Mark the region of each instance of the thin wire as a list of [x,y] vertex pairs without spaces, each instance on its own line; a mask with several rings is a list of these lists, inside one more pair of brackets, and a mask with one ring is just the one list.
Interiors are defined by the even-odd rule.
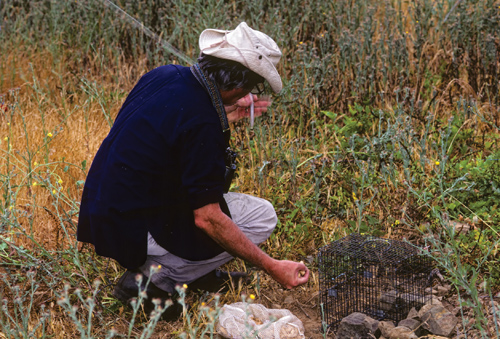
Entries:
[[457,0],[450,10],[447,14],[442,23],[444,24],[447,20],[449,16],[454,10],[457,6],[462,0]]
[[101,0],[102,3],[107,7],[122,15],[124,19],[136,28],[140,30],[149,37],[158,43],[162,47],[185,62],[191,65],[194,64],[193,60],[166,41],[164,40],[157,34],[152,31],[141,22],[134,18],[121,8],[110,0]]
[[254,105],[253,94],[250,93],[251,104],[250,107],[250,127],[253,131],[254,123]]

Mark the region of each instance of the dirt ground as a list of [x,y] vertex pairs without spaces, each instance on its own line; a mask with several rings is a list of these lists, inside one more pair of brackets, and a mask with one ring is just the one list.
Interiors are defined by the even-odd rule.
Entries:
[[[306,338],[311,339],[324,338],[324,334],[320,331],[321,327],[321,315],[319,301],[319,294],[317,286],[310,286],[298,287],[292,290],[285,290],[271,279],[266,279],[265,286],[267,287],[261,290],[254,303],[259,303],[268,308],[275,309],[287,309],[290,311],[302,321],[305,331],[304,333]],[[313,280],[312,285],[315,285]]]
[[[259,284],[255,285],[255,280],[236,293],[236,290],[220,297],[223,304],[230,304],[241,300],[241,294],[254,294],[256,297],[253,303],[259,303],[270,309],[288,309],[303,322],[305,338],[314,339],[335,338],[335,334],[329,333],[325,336],[321,330],[321,317],[319,297],[319,288],[316,277],[312,276],[308,284],[291,290],[285,290],[266,274],[260,273]],[[474,314],[472,307],[463,307],[463,313],[465,321],[461,321],[458,293],[448,284],[444,282],[439,288],[435,285],[433,295],[433,302],[441,302],[445,308],[460,319],[456,329],[456,334],[452,338],[477,338],[481,335],[473,328]],[[487,294],[480,297],[484,304],[484,309],[489,321],[490,333],[495,333],[494,325],[496,319],[498,327],[500,325],[499,319],[493,315],[492,302],[495,306],[495,310],[499,310],[500,293],[496,293],[492,301]],[[178,329],[183,326],[179,323],[175,324],[161,322],[157,328],[154,338],[176,338],[174,327]],[[462,300],[467,299],[466,295],[462,296]],[[264,287],[257,289],[259,285]],[[443,284],[447,288],[442,288]]]
[[[290,311],[302,321],[305,330],[304,334],[307,339],[323,339],[325,337],[321,331],[321,318],[317,277],[311,275],[308,284],[289,290],[284,289],[266,274],[259,272],[259,282],[257,285],[255,274],[253,282],[241,290],[240,294],[253,295],[257,296],[253,302],[260,304],[269,309],[286,309]],[[222,299],[226,304],[241,301],[236,294],[234,294]],[[235,301],[229,300],[235,296]],[[256,286],[263,286],[259,290]],[[333,335],[329,335],[328,338],[333,338]]]
[[[244,286],[221,295],[219,305],[224,305],[240,302],[243,295],[249,296],[253,294],[255,298],[252,303],[261,304],[269,309],[288,309],[303,322],[306,339],[315,339],[336,338],[331,332],[326,335],[321,331],[321,318],[319,294],[319,283],[316,273],[312,271],[309,282],[305,285],[289,290],[284,289],[268,275],[262,272],[252,272],[252,281]],[[474,328],[474,310],[472,305],[459,308],[460,300],[464,301],[471,298],[462,291],[459,299],[457,290],[451,287],[449,282],[444,281],[439,284],[435,284],[432,290],[433,302],[440,302],[450,312],[460,319],[456,329],[456,334],[451,338],[476,338],[481,336]],[[486,294],[480,296],[483,311],[488,319],[489,333],[495,333],[495,323],[500,328],[500,292],[496,291],[492,298]],[[185,319],[180,319],[175,322],[161,321],[157,324],[152,339],[177,338],[189,326]],[[203,301],[212,307],[214,294],[198,292],[189,292],[186,301],[195,311]],[[129,323],[125,320],[130,318],[126,310],[118,321],[114,321],[114,327],[121,333],[125,333]],[[137,333],[133,333],[139,335],[141,329],[137,327]],[[196,312],[192,311],[192,316],[196,316]],[[231,267],[236,271],[235,267]]]
[[[221,304],[228,304],[240,302],[242,294],[248,296],[251,294],[255,295],[254,303],[262,304],[269,309],[286,309],[290,311],[302,321],[305,331],[305,337],[308,339],[322,339],[326,337],[320,331],[321,325],[321,321],[319,301],[319,294],[315,277],[311,277],[310,281],[307,285],[298,287],[292,290],[285,290],[265,273],[259,273],[258,284],[255,272],[253,282],[243,287],[241,290],[228,292],[227,294],[221,296]],[[156,328],[153,338],[157,339],[170,338],[176,338],[180,328],[184,327],[180,319],[178,322],[172,323],[161,321]],[[192,305],[196,305],[203,299],[208,300],[214,295],[202,296],[192,292],[188,297],[187,302]],[[327,338],[334,338],[334,335],[328,335]],[[258,289],[257,286],[263,286]]]

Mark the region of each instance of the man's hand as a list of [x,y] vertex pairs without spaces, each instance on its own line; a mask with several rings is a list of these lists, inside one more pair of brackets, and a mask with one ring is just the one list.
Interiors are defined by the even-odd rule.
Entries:
[[227,117],[229,122],[235,122],[243,118],[250,117],[250,106],[252,102],[250,96],[253,95],[254,109],[254,117],[261,116],[268,108],[271,104],[270,98],[266,96],[259,97],[250,93],[236,102],[236,104],[229,106],[225,106]]
[[273,278],[285,288],[290,289],[299,285],[305,284],[308,280],[310,271],[308,269],[304,264],[286,260],[276,260],[272,267],[268,268],[267,271]]

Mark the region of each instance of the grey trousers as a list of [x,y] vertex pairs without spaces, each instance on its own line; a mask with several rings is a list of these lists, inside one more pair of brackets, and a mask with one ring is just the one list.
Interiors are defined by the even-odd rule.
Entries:
[[[170,293],[174,293],[176,284],[188,284],[221,266],[233,258],[229,253],[225,252],[218,255],[213,258],[201,261],[192,261],[181,258],[170,253],[165,249],[158,245],[149,233],[148,240],[148,254],[146,262],[139,269],[144,275],[149,276],[151,266],[157,267],[161,265],[160,270],[151,277],[151,281],[159,288]],[[259,244],[265,241],[272,233],[277,223],[277,217],[274,209],[271,203],[263,199],[244,194],[231,192],[224,195],[227,204],[233,221],[254,244]]]

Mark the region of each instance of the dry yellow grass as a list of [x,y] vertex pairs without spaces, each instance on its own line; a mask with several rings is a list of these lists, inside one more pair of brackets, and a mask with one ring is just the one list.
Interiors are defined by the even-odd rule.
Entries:
[[[23,234],[18,227],[12,227],[3,234],[10,234],[10,240],[19,245],[36,250],[35,242],[48,251],[58,251],[75,246],[75,226],[77,221],[78,204],[84,187],[76,183],[83,180],[97,150],[110,129],[108,121],[98,100],[90,96],[82,90],[82,81],[70,72],[74,66],[61,61],[54,70],[55,62],[48,51],[13,53],[5,57],[16,65],[16,74],[3,83],[0,93],[3,103],[0,110],[0,172],[4,177],[4,185],[10,185],[15,193],[6,205],[12,218],[16,218],[27,233]],[[104,74],[99,73],[99,69],[90,69],[85,72],[87,77],[105,87],[103,93],[115,92],[121,94],[115,99],[107,99],[109,115],[113,120],[126,96],[141,74],[147,71],[144,63],[140,63],[135,69],[123,62],[123,67]],[[30,327],[36,326],[41,314],[40,304],[46,304],[51,316],[47,331],[56,339],[69,338],[79,336],[77,328],[64,311],[57,305],[55,292],[43,287],[35,300]],[[112,325],[119,333],[126,333],[129,325],[130,310],[122,307],[117,314],[104,317],[110,327],[94,329],[96,337],[103,337]],[[184,320],[172,323],[160,323],[157,327],[153,338],[171,338],[188,326]],[[220,298],[225,303],[241,301],[241,293],[268,293],[263,289],[258,291],[235,289]],[[246,187],[247,192],[258,191],[260,187],[252,179],[255,174],[247,175],[243,172],[236,184]],[[107,277],[118,277],[123,269],[111,261]],[[239,260],[228,264],[228,269],[245,270],[245,263]],[[193,318],[198,316],[199,301],[192,297],[189,301],[193,308]],[[98,309],[114,302],[109,296],[109,288],[103,296],[103,303]],[[242,142],[247,142],[250,136],[245,132],[236,137]],[[135,335],[140,335],[140,326],[133,329]],[[266,284],[272,285],[268,277],[262,277]],[[206,324],[209,320],[202,317],[200,325]],[[86,170],[82,170],[82,161],[86,161]],[[99,271],[98,276],[104,280],[104,273]],[[317,282],[312,284],[312,289],[317,290]],[[142,313],[142,321],[148,318]]]
[[[3,103],[0,109],[0,155],[1,159],[0,172],[7,178],[3,185],[15,186],[15,195],[7,207],[20,218],[22,224],[26,225],[36,240],[48,249],[60,249],[65,242],[74,242],[74,238],[64,239],[57,215],[65,212],[69,214],[73,223],[76,223],[75,209],[82,193],[83,185],[75,185],[77,181],[85,180],[86,170],[82,170],[82,162],[86,162],[87,171],[102,141],[109,131],[109,125],[98,100],[89,96],[81,89],[82,81],[69,72],[71,66],[63,61],[54,69],[55,62],[49,52],[27,53],[13,53],[6,56],[7,64],[16,64],[10,71],[13,75],[4,81],[0,93]],[[105,84],[114,90],[126,93],[137,79],[131,79],[130,67],[124,66],[122,70],[116,70],[118,83],[109,82]],[[118,100],[109,100],[109,116],[114,119],[126,95],[122,95]],[[22,245],[31,246],[30,242],[20,236],[16,240]],[[96,78],[112,76],[109,74],[99,74]]]

